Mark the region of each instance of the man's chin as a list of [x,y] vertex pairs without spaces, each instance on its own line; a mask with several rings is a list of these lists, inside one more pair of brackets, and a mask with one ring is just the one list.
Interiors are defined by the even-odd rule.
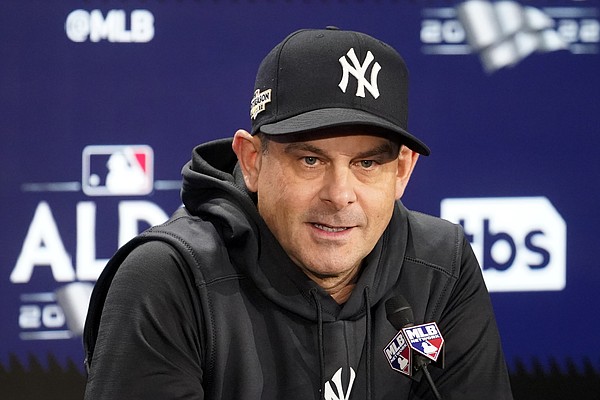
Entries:
[[340,260],[328,261],[322,257],[317,260],[312,260],[306,263],[300,264],[302,269],[309,277],[324,281],[327,280],[336,280],[343,278],[349,274],[353,274],[357,273],[360,262],[340,262]]

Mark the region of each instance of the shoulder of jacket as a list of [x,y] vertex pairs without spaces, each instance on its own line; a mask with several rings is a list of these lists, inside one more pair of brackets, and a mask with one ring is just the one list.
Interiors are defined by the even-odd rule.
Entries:
[[84,346],[86,354],[85,365],[89,372],[94,350],[102,312],[109,288],[116,273],[127,257],[142,244],[155,241],[166,243],[180,254],[189,268],[194,283],[197,287],[204,286],[209,282],[217,280],[223,277],[239,276],[230,262],[227,251],[222,239],[211,222],[189,214],[184,208],[180,208],[163,224],[151,227],[122,246],[111,258],[103,270],[96,283],[91,297],[83,335]]
[[190,214],[184,207],[175,212],[171,218],[163,224],[152,227],[139,235],[137,239],[138,243],[157,240],[167,243],[176,249],[183,257],[196,277],[196,283],[203,283],[227,275],[237,274],[229,262],[228,250],[220,234],[211,221]]
[[138,236],[138,241],[161,240],[174,245],[181,249],[185,249],[195,253],[199,251],[213,251],[218,247],[220,239],[212,223],[201,218],[190,214],[183,208],[176,211],[167,221],[162,224],[153,226]]
[[408,225],[409,233],[407,251],[405,257],[410,260],[433,268],[453,277],[458,277],[464,242],[464,233],[461,226],[440,218],[414,211],[408,211]]

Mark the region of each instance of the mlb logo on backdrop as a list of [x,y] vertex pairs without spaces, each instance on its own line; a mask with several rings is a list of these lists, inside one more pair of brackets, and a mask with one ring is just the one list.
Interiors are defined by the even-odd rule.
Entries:
[[467,198],[443,199],[441,205],[441,217],[464,227],[465,233],[482,268],[487,287],[491,291],[524,291],[563,290],[566,285],[566,222],[546,197],[512,197],[510,198]]
[[82,158],[82,188],[85,194],[92,196],[115,196],[132,195],[139,196],[149,194],[153,189],[153,152],[151,147],[144,145],[92,145],[84,148]]

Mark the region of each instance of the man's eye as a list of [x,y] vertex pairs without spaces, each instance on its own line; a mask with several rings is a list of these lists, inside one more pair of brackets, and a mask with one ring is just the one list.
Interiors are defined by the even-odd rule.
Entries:
[[373,167],[374,163],[374,161],[372,160],[364,160],[360,161],[361,168],[362,167],[367,169]]
[[312,157],[308,156],[310,157],[304,157],[304,161],[307,165],[311,165],[311,166],[316,164],[317,163],[317,159],[316,157]]

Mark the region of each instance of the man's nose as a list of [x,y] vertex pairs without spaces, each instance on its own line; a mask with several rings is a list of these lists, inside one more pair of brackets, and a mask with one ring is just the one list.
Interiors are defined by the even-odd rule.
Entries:
[[355,179],[349,167],[347,168],[333,167],[326,172],[320,194],[321,200],[330,204],[337,210],[340,210],[356,201],[357,199],[355,191]]

